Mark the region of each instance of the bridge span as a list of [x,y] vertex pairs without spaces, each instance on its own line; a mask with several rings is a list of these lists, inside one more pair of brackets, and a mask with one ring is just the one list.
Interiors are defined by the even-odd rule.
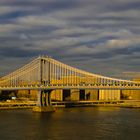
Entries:
[[52,89],[53,90],[60,89],[90,89],[111,90],[127,90],[131,89],[136,90],[140,90],[140,82],[136,81],[125,80],[121,79],[113,78],[91,73],[72,67],[49,57],[39,57],[37,58],[26,65],[22,67],[7,75],[0,78],[0,90],[38,90],[38,106],[51,106],[51,102],[50,98]]

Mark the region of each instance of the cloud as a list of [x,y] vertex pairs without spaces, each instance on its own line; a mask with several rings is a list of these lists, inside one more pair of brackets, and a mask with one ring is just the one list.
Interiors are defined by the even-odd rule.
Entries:
[[48,16],[25,16],[27,17],[22,17],[17,19],[16,22],[19,24],[29,26],[53,26],[58,27],[56,26],[61,27],[65,25],[65,21],[59,20],[59,19]]
[[2,15],[10,13],[15,11],[18,10],[14,8],[16,7],[4,6],[0,6],[0,15]]
[[110,48],[114,48],[118,49],[123,48],[130,48],[134,49],[137,45],[140,45],[140,42],[139,37],[134,36],[133,38],[126,38],[122,39],[124,38],[120,39],[122,38],[116,39],[108,40],[106,46],[108,46]]
[[29,38],[26,34],[22,34],[21,33],[20,38],[24,40],[24,39],[28,39]]
[[10,24],[1,24],[0,27],[0,34],[6,33],[9,32],[7,33],[12,32],[14,31],[17,30],[24,28],[20,25]]
[[111,39],[113,40],[109,40],[107,43],[108,47],[113,48],[118,48],[116,49],[120,48],[131,47],[129,46],[133,43],[129,40],[123,40]]
[[[80,68],[84,68],[83,63],[89,72],[90,69],[96,72],[99,72],[104,75],[105,74],[110,75],[106,72],[108,72],[113,75],[117,75],[117,73],[122,73],[126,69],[134,71],[134,69],[139,69],[139,56],[140,48],[139,50],[140,40],[139,42],[140,34],[140,12],[139,8],[140,4],[139,0],[114,0],[111,2],[108,0],[101,1],[97,0],[92,1],[90,0],[73,0],[71,1],[61,0],[1,0],[0,3],[0,55],[1,60],[8,62],[7,58],[9,58],[9,66],[12,65],[11,62],[16,59],[22,60],[22,65],[29,58],[37,56],[40,54],[45,54],[52,55],[52,57],[59,59],[66,63],[76,66],[77,62],[80,66]],[[8,72],[8,68],[1,65],[1,69]],[[18,61],[16,65],[20,65],[20,61]],[[94,64],[96,67],[95,69]]]

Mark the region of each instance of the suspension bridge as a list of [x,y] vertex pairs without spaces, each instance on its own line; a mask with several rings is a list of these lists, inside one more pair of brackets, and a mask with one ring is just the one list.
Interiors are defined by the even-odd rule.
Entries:
[[39,57],[22,67],[7,75],[0,78],[0,90],[38,90],[38,105],[41,106],[47,106],[51,105],[50,95],[52,90],[61,89],[99,89],[110,90],[114,89],[119,90],[127,89],[136,90],[140,90],[140,82],[113,78],[87,72],[70,66],[56,60],[50,57],[45,57],[43,56]]

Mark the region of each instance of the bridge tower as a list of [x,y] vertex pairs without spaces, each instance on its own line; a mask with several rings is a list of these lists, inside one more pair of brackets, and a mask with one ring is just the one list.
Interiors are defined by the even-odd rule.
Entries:
[[[33,108],[33,111],[36,112],[54,112],[54,108],[52,107],[51,100],[51,94],[52,90],[46,90],[48,89],[43,90],[42,89],[38,90],[38,93],[37,106]],[[40,85],[44,84],[43,75],[43,67],[45,64],[45,60],[40,57],[39,66],[39,83]],[[48,83],[50,83],[50,64],[48,64]],[[48,63],[50,63],[49,61]]]

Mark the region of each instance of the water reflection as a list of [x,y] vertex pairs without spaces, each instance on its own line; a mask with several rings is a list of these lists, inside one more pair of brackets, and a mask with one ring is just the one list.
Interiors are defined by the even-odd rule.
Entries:
[[27,139],[32,140],[70,140],[74,139],[79,140],[90,140],[92,139],[97,140],[104,139],[121,140],[128,139],[126,140],[133,139],[137,139],[140,135],[139,131],[140,127],[140,109],[133,109],[106,107],[99,107],[95,108],[90,107],[86,108],[76,108],[60,109],[53,113],[34,113],[31,111],[27,110],[5,111],[1,111],[0,114],[1,123],[0,128],[1,129],[0,134],[0,138],[6,140],[19,139],[23,140]]

